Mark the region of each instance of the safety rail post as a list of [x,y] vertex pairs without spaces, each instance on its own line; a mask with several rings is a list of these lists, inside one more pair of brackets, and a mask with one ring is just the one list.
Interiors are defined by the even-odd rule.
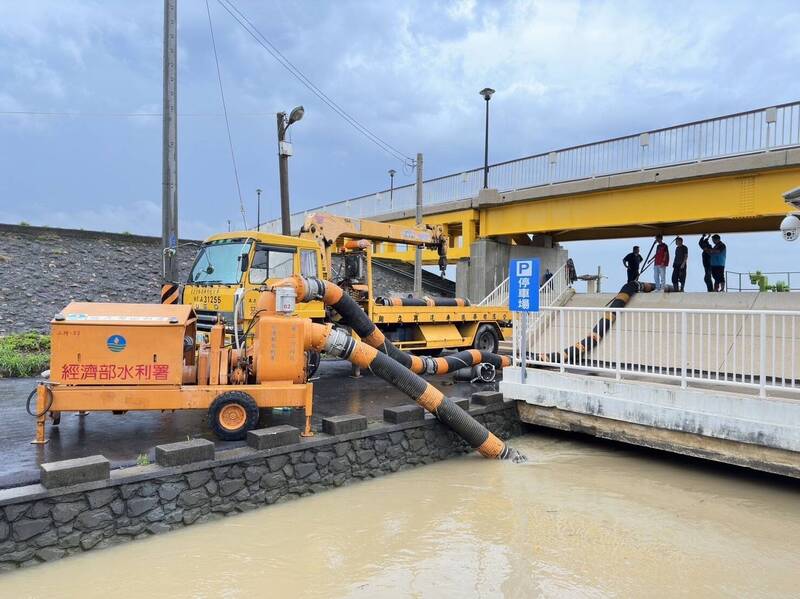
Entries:
[[566,341],[565,340],[565,334],[566,322],[569,312],[563,310],[559,310],[560,315],[559,322],[560,320],[559,333],[559,350],[561,353],[559,357],[560,370],[561,374],[565,372],[564,357],[566,353],[564,350]]
[[766,347],[766,314],[763,310],[760,314],[760,343],[759,390],[759,397],[766,397],[766,358],[767,354]]
[[621,312],[618,308],[614,308],[614,315],[613,324],[615,332],[616,364],[616,374],[615,376],[616,380],[621,380],[622,343],[621,326],[620,320],[621,316]]
[[681,314],[681,388],[687,388],[687,361],[688,347],[687,324],[687,320],[688,320],[686,311],[682,311]]

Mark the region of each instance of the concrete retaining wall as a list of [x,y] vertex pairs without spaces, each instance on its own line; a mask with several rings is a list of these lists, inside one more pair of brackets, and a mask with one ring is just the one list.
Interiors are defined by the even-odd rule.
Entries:
[[[388,420],[354,432],[330,435],[321,434],[295,442],[289,427],[275,427],[283,430],[251,435],[250,444],[256,447],[277,443],[292,443],[270,449],[239,448],[212,453],[205,440],[163,446],[157,453],[161,464],[181,463],[185,458],[205,460],[176,466],[147,465],[111,471],[109,477],[99,456],[85,466],[81,460],[64,468],[43,465],[43,484],[0,490],[0,572],[54,560],[77,553],[102,548],[296,498],[465,453],[470,450],[462,440],[432,417],[412,409],[387,413]],[[471,405],[470,413],[503,439],[519,434],[521,425],[513,402],[500,400],[488,406]],[[357,423],[334,421],[326,428],[333,431],[358,428]],[[52,488],[82,474],[99,480]]]

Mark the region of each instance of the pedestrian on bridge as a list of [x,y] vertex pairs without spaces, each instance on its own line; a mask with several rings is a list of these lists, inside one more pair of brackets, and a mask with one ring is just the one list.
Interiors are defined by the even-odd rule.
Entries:
[[656,251],[654,261],[655,291],[663,291],[666,283],[666,270],[669,265],[670,260],[669,249],[666,243],[663,242],[663,236],[659,233],[656,237]]
[[676,237],[675,243],[676,243],[675,255],[673,264],[672,279],[673,291],[678,292],[684,292],[686,278],[688,259],[688,249],[681,237]]
[[712,281],[711,266],[711,254],[706,251],[711,249],[712,247],[709,241],[708,242],[709,235],[704,233],[700,238],[698,244],[702,251],[702,261],[704,269],[704,281],[708,292],[714,292],[714,286]]
[[726,246],[722,241],[718,234],[715,234],[711,237],[713,244],[712,248],[703,251],[710,255],[710,263],[714,285],[714,291],[721,292],[725,290],[725,274],[726,252]]
[[631,252],[624,257],[622,261],[627,270],[627,282],[632,282],[638,279],[640,272],[640,265],[643,259],[640,253],[640,246],[633,246],[632,252]]

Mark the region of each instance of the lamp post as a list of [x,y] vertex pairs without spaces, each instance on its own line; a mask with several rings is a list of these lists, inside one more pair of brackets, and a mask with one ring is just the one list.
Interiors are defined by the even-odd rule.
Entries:
[[290,213],[288,179],[288,157],[292,155],[292,151],[291,144],[285,141],[286,130],[294,123],[302,119],[304,114],[304,109],[301,105],[291,111],[287,118],[286,112],[281,112],[277,113],[277,129],[279,148],[279,172],[281,204],[282,235],[291,235]]
[[393,208],[393,180],[397,170],[391,169],[388,172],[388,173],[390,177],[390,208]]
[[260,231],[260,201],[262,190],[259,188],[256,189],[257,197],[257,231]]
[[489,123],[489,102],[492,96],[495,92],[495,90],[487,87],[479,92],[486,102],[485,115],[485,135],[484,170],[484,178],[483,187],[484,189],[488,188],[488,176],[489,172],[488,161],[488,145]]

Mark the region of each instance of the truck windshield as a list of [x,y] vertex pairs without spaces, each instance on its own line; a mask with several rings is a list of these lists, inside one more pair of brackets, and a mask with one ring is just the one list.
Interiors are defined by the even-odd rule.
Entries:
[[248,255],[252,246],[252,242],[242,239],[228,239],[219,241],[214,241],[204,245],[196,259],[189,277],[188,283],[213,284],[239,284],[242,274],[241,261],[243,255]]

